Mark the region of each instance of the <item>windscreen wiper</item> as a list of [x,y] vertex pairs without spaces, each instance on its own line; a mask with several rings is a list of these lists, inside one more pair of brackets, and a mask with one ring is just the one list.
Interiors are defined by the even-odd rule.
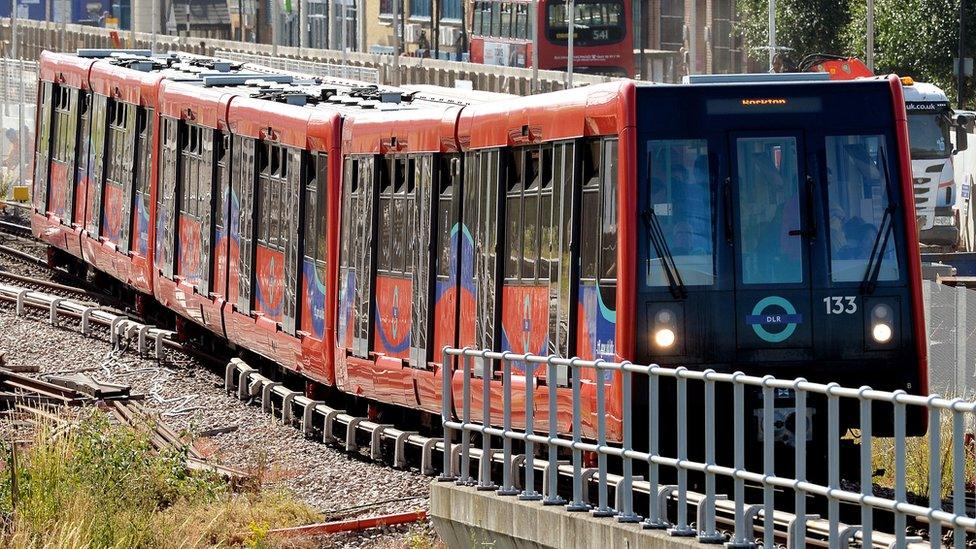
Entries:
[[675,299],[684,299],[688,294],[670,250],[656,213],[652,204],[640,214],[647,229],[647,235],[649,240],[653,245],[661,261],[661,265],[668,281],[669,289]]
[[872,294],[875,290],[880,273],[880,269],[884,259],[883,255],[887,247],[893,227],[893,218],[896,207],[893,201],[894,195],[891,191],[891,181],[884,149],[882,146],[879,151],[885,182],[885,190],[888,195],[888,203],[885,209],[873,244],[864,276],[861,283],[861,291],[865,294]]

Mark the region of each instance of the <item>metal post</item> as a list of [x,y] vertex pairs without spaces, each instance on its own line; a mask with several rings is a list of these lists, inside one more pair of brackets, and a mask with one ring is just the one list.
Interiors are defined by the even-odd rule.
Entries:
[[[597,380],[596,388],[597,406],[596,414],[597,428],[597,446],[603,448],[606,444],[606,391],[605,372],[602,368],[604,361],[599,358],[595,364],[595,373]],[[598,508],[591,510],[594,517],[608,517],[616,514],[615,510],[608,505],[607,466],[607,455],[600,451],[597,456],[598,468]]]
[[572,501],[566,506],[567,511],[588,511],[591,507],[582,500],[582,453],[577,446],[581,441],[581,384],[580,377],[581,371],[577,365],[578,359],[574,358],[570,362],[569,373],[572,377],[572,402],[573,408],[572,423],[573,445],[572,453],[573,471],[573,492]]
[[874,71],[874,0],[867,0],[866,29],[866,43],[865,58],[866,64],[869,70]]
[[[864,497],[870,497],[873,493],[872,440],[872,402],[863,394],[871,388],[865,386],[860,388],[860,429],[861,433],[860,440],[860,476],[861,492]],[[873,517],[873,508],[865,504],[861,509],[862,543],[863,547],[872,547]]]
[[[795,381],[795,407],[794,411],[795,439],[795,470],[794,475],[798,482],[806,482],[807,415],[807,393],[799,388],[800,384],[806,382],[802,377]],[[794,495],[795,503],[795,513],[797,520],[794,539],[789,541],[791,549],[805,546],[806,530],[806,494],[802,491],[796,490]]]
[[574,58],[575,26],[575,0],[567,0],[568,35],[567,64],[567,88],[573,88]]
[[497,494],[507,496],[518,495],[519,491],[513,487],[511,476],[512,448],[512,441],[509,437],[512,430],[511,423],[511,404],[512,390],[511,379],[512,375],[511,370],[512,366],[511,361],[512,353],[505,352],[502,359],[503,377],[502,395],[503,405],[503,429],[504,433],[502,438],[503,454],[503,479],[502,486],[497,490]]
[[[621,503],[621,509],[617,519],[621,523],[637,523],[642,518],[633,511],[633,466],[632,459],[624,454],[622,468],[623,480],[616,488],[624,493],[618,499]],[[621,388],[623,395],[622,432],[622,448],[625,453],[633,450],[632,431],[633,416],[630,412],[632,408],[632,372],[625,370],[621,370]],[[624,368],[632,364],[626,360],[622,365]]]
[[548,423],[549,427],[548,434],[550,441],[548,451],[548,464],[547,493],[543,505],[565,505],[565,500],[558,495],[558,449],[552,442],[558,437],[557,369],[553,361],[554,357],[550,356],[547,361],[547,381],[549,406],[548,411]]
[[18,4],[17,0],[11,0],[12,4],[11,13],[11,44],[10,57],[13,59],[17,59],[19,55],[18,17]]
[[[905,404],[898,402],[898,396],[903,395],[905,391],[895,391],[894,416],[895,456],[895,501],[900,503],[907,501],[906,486],[906,461],[905,457],[906,449],[906,419],[905,415],[906,409]],[[894,515],[894,527],[896,538],[896,547],[906,547],[906,517],[904,513],[896,511]],[[961,443],[963,434],[960,430],[958,439]],[[958,512],[960,508],[953,509]]]
[[532,32],[532,53],[531,57],[532,69],[532,93],[539,93],[538,66],[539,62],[538,49],[539,44],[538,23],[538,16],[539,4],[538,0],[534,0],[530,8],[532,11],[530,19]]
[[[441,475],[438,478],[439,481],[449,481],[455,479],[452,469],[451,431],[447,425],[451,419],[451,412],[453,396],[452,394],[451,355],[448,354],[448,348],[444,347],[442,354],[441,376],[442,378],[442,405],[441,410],[443,430],[443,466]],[[467,426],[462,425],[462,430]]]
[[342,70],[341,74],[344,79],[347,75],[346,69],[347,61],[347,34],[346,30],[347,24],[347,11],[346,0],[340,0],[341,9],[340,16],[340,33],[341,55],[341,64]]
[[463,363],[462,402],[462,409],[461,456],[461,463],[457,483],[460,485],[469,485],[473,483],[470,474],[470,432],[467,427],[471,422],[470,412],[471,400],[471,358],[467,353],[468,349],[466,346],[464,350]]
[[309,32],[308,25],[308,0],[300,0],[299,5],[299,51],[309,46],[308,45],[308,36]]
[[393,26],[394,42],[393,65],[393,86],[400,86],[400,64],[399,60],[400,56],[401,40],[401,29],[397,28],[402,25],[400,16],[401,6],[400,0],[393,0]]
[[775,13],[776,5],[776,0],[768,0],[768,40],[770,73],[773,71],[773,63],[776,52],[776,17]]
[[646,70],[646,65],[645,52],[646,48],[645,41],[646,40],[644,16],[645,11],[642,7],[642,2],[638,1],[633,3],[634,9],[633,19],[636,32],[635,41],[639,49],[639,70],[635,70],[635,77],[644,80],[649,80],[645,74]]
[[24,68],[24,60],[20,59],[18,62],[18,67],[19,99],[17,103],[18,113],[18,128],[17,132],[18,138],[18,185],[25,185],[25,152],[27,145],[26,141],[25,106],[25,92],[24,83],[26,78]]
[[[536,363],[525,360],[525,367],[525,412],[526,416],[525,425],[526,436],[534,433],[534,405],[535,373]],[[519,495],[519,500],[542,500],[542,495],[535,490],[534,471],[534,443],[527,439],[525,443],[525,480],[522,492]]]
[[676,385],[677,391],[676,401],[677,405],[677,458],[679,462],[677,472],[678,494],[677,513],[677,522],[675,526],[668,530],[669,535],[675,536],[690,537],[695,535],[695,530],[688,525],[687,506],[688,472],[680,463],[687,460],[688,455],[687,433],[688,429],[687,410],[687,380],[682,374],[687,370],[683,366],[677,369]]
[[966,0],[960,0],[959,15],[959,42],[958,46],[959,68],[959,73],[957,79],[957,104],[959,109],[963,109],[965,102],[965,73],[964,71],[965,65],[964,61],[966,57],[966,44],[965,40],[966,34],[966,23],[965,19],[966,9]]
[[[744,386],[737,379],[745,374],[737,371],[733,376],[733,434],[734,470],[744,470],[744,455],[745,437],[744,418],[745,414],[744,407]],[[733,496],[735,508],[734,529],[733,539],[730,545],[734,547],[752,547],[752,531],[746,531],[744,506],[744,480],[737,476],[733,479]]]
[[691,3],[691,8],[689,16],[688,35],[688,41],[689,45],[688,52],[689,57],[688,70],[689,75],[697,74],[697,1],[693,0]]
[[271,35],[272,45],[272,55],[277,56],[278,54],[279,30],[279,16],[280,8],[279,4],[280,0],[270,0],[272,31]]
[[[953,434],[953,513],[960,516],[967,516],[966,499],[966,478],[964,414],[954,408],[952,412]],[[902,453],[901,460],[902,469],[898,469],[899,475],[896,479],[896,501],[905,502],[904,457]],[[966,529],[956,527],[953,531],[953,544],[956,549],[963,549],[966,545]],[[902,528],[901,535],[895,539],[899,547],[905,546],[904,533],[905,518],[904,514],[896,514],[895,529]],[[901,407],[901,426],[900,431],[896,431],[896,443],[900,441],[903,454],[904,452],[904,405],[896,405]],[[896,407],[896,429],[898,429],[898,411]],[[899,462],[896,456],[896,469]],[[956,403],[963,403],[957,399]]]
[[[479,464],[479,476],[477,490],[484,491],[496,490],[497,486],[491,481],[491,458],[492,454],[490,436],[487,432],[482,432],[482,453]],[[483,364],[482,375],[482,424],[486,427],[490,426],[491,422],[491,392],[490,381],[493,376],[493,359],[486,358],[482,352],[481,360]]]
[[[774,389],[766,383],[772,380],[774,376],[766,375],[763,380],[762,396],[763,404],[763,434],[762,438],[763,450],[763,473],[768,477],[775,476],[774,451]],[[775,528],[773,520],[775,509],[773,488],[770,484],[763,482],[763,506],[764,510],[763,521],[763,531],[764,547],[772,548],[774,543],[774,533]]]
[[[704,503],[704,524],[698,524],[698,539],[700,543],[719,543],[724,541],[724,535],[716,530],[716,481],[714,472],[706,471],[705,478],[706,499]],[[704,394],[705,412],[705,462],[707,466],[715,466],[715,382],[708,377],[715,372],[709,369],[704,372],[705,380],[705,390]]]
[[[929,405],[928,410],[929,425],[928,429],[929,439],[929,507],[935,510],[942,510],[941,484],[942,476],[942,467],[941,458],[942,454],[941,441],[941,410]],[[931,540],[942,540],[942,526],[940,521],[931,521],[929,527]],[[930,403],[938,395],[932,395],[929,399]]]
[[157,4],[159,0],[152,0],[151,5],[152,18],[151,33],[151,42],[150,47],[151,53],[156,53],[157,49],[157,29],[159,17]]
[[668,523],[661,516],[660,500],[658,496],[659,480],[659,465],[652,460],[659,453],[659,412],[660,390],[660,378],[656,372],[657,366],[651,366],[648,375],[648,441],[649,447],[648,452],[650,459],[648,466],[649,494],[649,515],[643,524],[644,529],[662,529],[667,527]]
[[[840,386],[835,383],[830,383],[827,389],[828,413],[827,423],[828,465],[828,486],[831,492],[840,488],[839,477],[839,445],[840,441],[839,424],[839,397],[833,393],[834,389]],[[831,548],[839,547],[839,501],[828,493],[828,507],[829,543]]]

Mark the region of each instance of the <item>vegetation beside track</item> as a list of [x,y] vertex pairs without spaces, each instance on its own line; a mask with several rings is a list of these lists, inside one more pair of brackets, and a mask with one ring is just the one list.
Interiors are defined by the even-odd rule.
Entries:
[[155,452],[147,434],[111,423],[105,414],[97,412],[70,423],[67,429],[45,422],[26,440],[17,442],[15,467],[11,469],[13,444],[8,436],[0,448],[0,507],[2,538],[0,545],[15,548],[52,547],[195,547],[229,546],[274,547],[274,540],[267,539],[268,529],[317,522],[322,517],[291,494],[262,488],[260,476],[245,486],[232,486],[216,474],[188,472],[182,452]]

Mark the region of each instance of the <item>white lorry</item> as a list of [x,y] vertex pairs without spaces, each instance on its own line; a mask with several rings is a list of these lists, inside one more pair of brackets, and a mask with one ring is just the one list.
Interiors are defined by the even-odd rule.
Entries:
[[946,94],[933,84],[915,82],[905,77],[903,83],[908,120],[916,212],[919,220],[920,242],[923,246],[935,247],[940,251],[976,251],[976,231],[974,227],[972,188],[976,166],[976,149],[968,148],[969,134],[974,132],[974,112],[952,111]]

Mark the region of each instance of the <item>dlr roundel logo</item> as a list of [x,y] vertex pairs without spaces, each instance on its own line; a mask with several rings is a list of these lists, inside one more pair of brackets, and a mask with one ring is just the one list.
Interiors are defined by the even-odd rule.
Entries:
[[767,296],[755,304],[751,315],[747,316],[746,321],[760,339],[772,343],[778,343],[786,340],[793,334],[798,324],[802,322],[802,315],[798,314],[796,308],[785,298],[778,296]]

